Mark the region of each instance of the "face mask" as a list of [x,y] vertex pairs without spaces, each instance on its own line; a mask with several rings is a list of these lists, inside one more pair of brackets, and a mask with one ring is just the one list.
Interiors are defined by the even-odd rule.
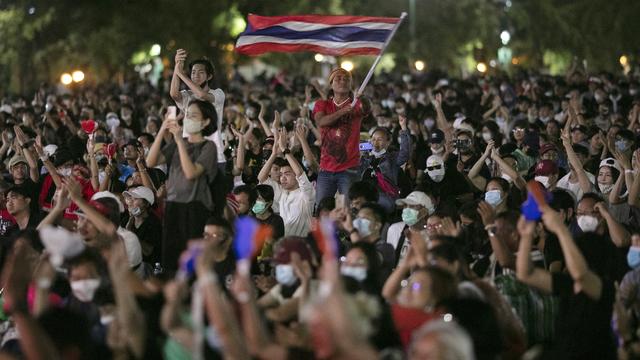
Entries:
[[640,247],[632,246],[629,249],[627,256],[627,262],[630,268],[635,269],[639,267],[640,265]]
[[297,278],[295,275],[292,265],[284,264],[279,264],[281,265],[276,265],[275,272],[277,282],[282,285],[289,286],[293,285],[296,282]]
[[96,162],[100,163],[102,161],[106,159],[106,155],[100,154],[99,154],[95,156]]
[[302,164],[305,169],[309,169],[311,164],[310,163],[306,158],[303,158],[302,160]]
[[352,221],[353,226],[358,232],[360,236],[365,237],[370,236],[371,232],[370,226],[371,224],[370,220],[362,218],[357,218]]
[[202,127],[200,122],[187,118],[185,118],[183,122],[185,132],[189,134],[195,134],[201,131]]
[[438,183],[442,181],[445,175],[445,171],[444,166],[443,164],[440,169],[433,170],[429,170],[427,171],[428,175],[434,182],[438,182]]
[[364,267],[343,265],[340,269],[341,274],[344,276],[350,277],[354,279],[359,282],[360,282],[364,281],[367,277],[367,269]]
[[267,207],[267,203],[266,202],[257,200],[252,209],[253,213],[257,215],[261,215],[262,214],[266,211]]
[[406,224],[410,226],[417,224],[419,220],[418,215],[419,215],[419,211],[411,208],[404,208],[402,212],[402,221]]
[[492,140],[492,134],[489,132],[483,132],[482,135],[482,137],[485,142],[490,142],[488,141]]
[[406,109],[404,108],[397,108],[396,111],[397,114],[401,115],[405,115],[406,111]]
[[424,120],[424,126],[428,129],[432,129],[435,124],[435,120],[430,118]]
[[432,147],[431,148],[432,153],[438,155],[442,154],[444,151],[444,146],[440,146],[436,148]]
[[542,123],[546,125],[549,122],[550,118],[551,117],[541,117],[539,118]]
[[89,302],[93,300],[95,293],[98,288],[100,284],[100,279],[87,279],[85,280],[73,281],[70,283],[72,291],[75,297],[79,300],[83,302]]
[[596,217],[589,215],[580,215],[582,216],[578,216],[577,221],[578,225],[583,232],[593,232],[597,229],[598,225],[598,220]]
[[120,120],[116,118],[110,118],[106,120],[106,123],[110,130],[111,131],[116,127],[120,125]]
[[597,92],[594,96],[595,100],[599,103],[603,101],[604,99],[604,97],[598,93]]
[[59,175],[65,177],[71,176],[72,172],[72,169],[70,168],[65,168],[63,169],[58,171]]
[[248,108],[245,113],[247,116],[248,117],[252,119],[253,118],[256,116],[256,113],[254,109],[252,108]]
[[615,141],[615,145],[617,150],[622,152],[626,150],[627,148],[627,142],[624,140],[617,140],[619,141]]
[[375,157],[377,158],[385,154],[386,153],[386,149],[382,149],[381,151],[375,151],[375,149],[373,149],[372,151],[371,149],[371,154]]
[[548,176],[535,176],[534,180],[541,183],[544,187],[548,189],[550,185],[549,178]]
[[608,194],[612,191],[614,184],[605,184],[598,182],[598,186],[602,194]]
[[130,208],[129,211],[131,215],[131,216],[135,217],[139,216],[142,212],[141,208],[139,207],[133,207],[135,208]]
[[487,191],[485,194],[485,201],[494,207],[501,203],[502,199],[500,190],[490,190],[492,191]]

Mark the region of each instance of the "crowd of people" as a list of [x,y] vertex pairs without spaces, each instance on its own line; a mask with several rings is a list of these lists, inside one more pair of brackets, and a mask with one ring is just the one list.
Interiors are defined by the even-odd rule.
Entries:
[[[640,76],[589,72],[575,64],[564,76],[551,76],[532,71],[457,79],[442,73],[414,74],[380,73],[362,93],[353,93],[359,83],[349,71],[336,67],[326,79],[285,73],[246,80],[236,72],[222,89],[213,87],[214,69],[209,59],[191,59],[185,50],[177,50],[173,72],[156,87],[141,78],[60,92],[43,84],[33,97],[5,96],[0,107],[0,267],[0,352],[3,358],[276,359],[640,359]],[[246,257],[246,220],[269,230]],[[543,194],[531,193],[537,183]]]

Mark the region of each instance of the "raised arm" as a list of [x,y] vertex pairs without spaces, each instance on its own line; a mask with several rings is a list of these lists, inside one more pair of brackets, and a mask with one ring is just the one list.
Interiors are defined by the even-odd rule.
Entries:
[[40,174],[36,155],[32,149],[33,144],[33,140],[28,138],[19,125],[15,125],[14,130],[18,143],[23,150],[23,154],[27,161],[29,168],[29,172],[31,180],[36,183],[38,182]]
[[64,181],[64,187],[69,194],[71,199],[79,208],[97,229],[99,232],[111,237],[115,237],[116,235],[117,227],[109,220],[105,217],[87,201],[83,198],[80,185],[73,177],[67,177]]
[[166,163],[166,160],[161,152],[162,143],[166,133],[169,119],[165,118],[157,134],[146,158],[146,164],[150,167],[154,167]]
[[37,229],[38,230],[48,225],[55,225],[58,221],[63,215],[66,208],[70,205],[71,201],[68,192],[65,187],[62,187],[57,189],[54,195],[54,206],[43,220],[38,224]]
[[495,221],[496,215],[495,211],[491,205],[484,201],[481,201],[478,206],[477,210],[481,218],[487,232],[493,252],[498,262],[503,268],[514,269],[516,260],[514,254],[510,251],[502,237],[495,230]]
[[288,148],[287,143],[287,133],[286,129],[282,128],[279,131],[279,137],[278,142],[280,149],[285,155],[285,157],[295,174],[297,178],[298,177],[304,174],[303,168],[301,166],[292,154]]
[[483,154],[479,158],[470,170],[468,174],[469,179],[478,190],[483,190],[486,185],[486,179],[479,175],[481,170],[485,163],[486,159],[490,156],[492,151],[494,148],[494,143],[491,139],[487,144],[487,145]]
[[270,127],[269,126],[266,122],[264,118],[266,110],[266,106],[262,101],[260,104],[260,111],[258,115],[258,119],[264,132],[267,137],[273,136],[273,132],[272,132]]
[[521,216],[518,223],[518,231],[520,235],[520,241],[516,259],[516,275],[517,279],[525,284],[536,288],[547,293],[552,293],[552,280],[551,275],[548,271],[534,267],[531,260],[531,251],[536,223],[528,220]]
[[194,180],[200,177],[204,173],[204,169],[203,165],[197,162],[192,161],[188,152],[187,147],[185,140],[182,136],[182,128],[174,120],[173,124],[169,124],[172,133],[177,146],[181,167],[185,176],[186,180]]
[[542,217],[545,226],[558,237],[569,273],[578,291],[584,292],[587,296],[596,301],[599,300],[602,292],[602,282],[600,278],[589,269],[587,262],[575,243],[568,228],[564,224],[559,214],[548,206],[542,209],[543,214]]
[[178,74],[183,71],[184,63],[186,59],[187,55],[186,51],[182,49],[178,49],[176,53],[174,71],[172,77],[170,88],[170,97],[174,100],[176,104],[182,104],[183,99],[180,91],[180,79]]
[[497,150],[493,148],[491,157],[498,165],[501,170],[507,175],[514,180],[514,184],[518,189],[522,190],[526,189],[526,182],[522,176],[507,163],[500,156]]
[[594,209],[598,211],[606,222],[610,237],[612,241],[616,247],[621,248],[629,246],[631,241],[631,237],[629,232],[612,216],[604,202],[600,202],[595,205]]
[[569,134],[564,129],[561,136],[563,145],[567,154],[568,159],[570,164],[578,179],[581,189],[585,193],[591,192],[592,185],[585,171],[572,146]]
[[146,166],[144,156],[144,152],[142,149],[138,149],[138,157],[136,161],[136,164],[142,180],[142,185],[152,190],[155,196],[157,196],[157,190],[150,177]]
[[236,157],[232,171],[232,175],[237,176],[241,175],[244,169],[246,148],[245,148],[246,140],[244,134],[239,132],[232,126],[231,128],[234,135],[238,140],[238,145],[237,150]]
[[295,129],[295,135],[301,145],[303,152],[305,158],[310,162],[310,166],[313,171],[317,172],[319,169],[319,165],[315,155],[312,150],[307,140],[308,130],[303,123],[297,123]]

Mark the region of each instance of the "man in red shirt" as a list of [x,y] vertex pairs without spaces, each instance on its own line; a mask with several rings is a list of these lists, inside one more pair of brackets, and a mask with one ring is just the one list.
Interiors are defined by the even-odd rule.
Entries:
[[359,152],[360,130],[362,118],[368,111],[368,103],[360,99],[351,107],[353,101],[352,84],[352,74],[341,68],[333,69],[328,79],[332,89],[332,95],[326,100],[320,100],[316,102],[313,110],[314,118],[320,130],[322,139],[320,163],[320,169],[316,186],[316,204],[326,197],[333,197],[337,191],[346,196],[352,182],[358,179],[360,156]]

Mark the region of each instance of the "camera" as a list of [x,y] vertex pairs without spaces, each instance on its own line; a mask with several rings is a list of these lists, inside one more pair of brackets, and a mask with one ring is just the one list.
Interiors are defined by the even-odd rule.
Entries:
[[459,150],[465,150],[470,148],[471,146],[471,140],[469,139],[456,139],[454,143],[455,148]]

